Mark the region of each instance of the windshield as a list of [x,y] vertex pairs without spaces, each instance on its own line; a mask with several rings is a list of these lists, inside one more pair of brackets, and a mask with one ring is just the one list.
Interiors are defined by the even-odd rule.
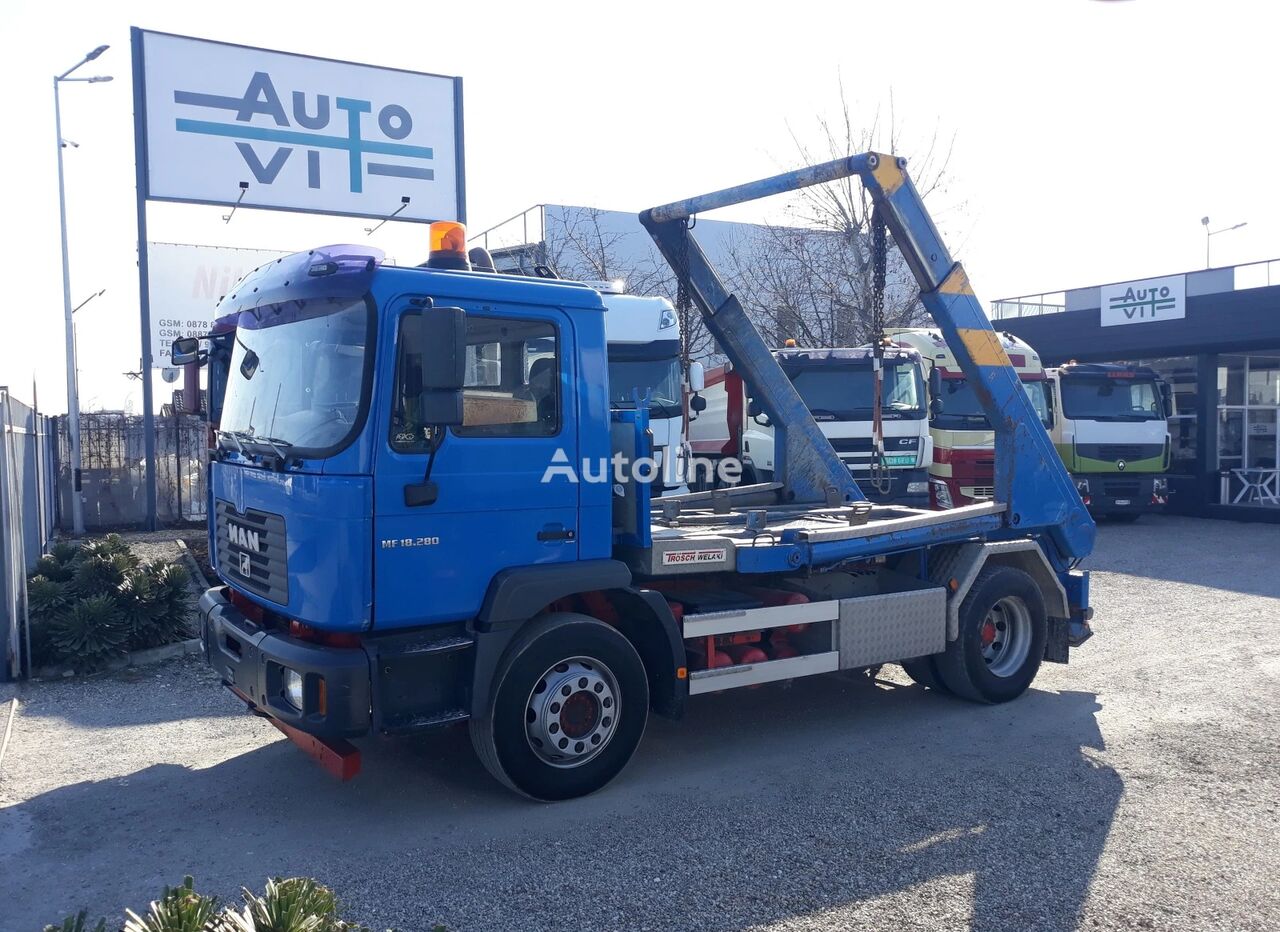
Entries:
[[372,310],[363,299],[322,299],[267,306],[239,314],[220,429],[220,445],[226,448],[270,449],[296,456],[328,456],[338,451],[354,434],[362,411]]
[[[845,420],[870,419],[873,410],[874,398],[874,377],[870,366],[824,366],[793,371],[791,379],[802,399],[817,420]],[[885,363],[881,415],[893,420],[923,415],[923,388],[916,366]]]
[[[978,430],[990,429],[989,422],[971,386],[967,379],[943,379],[941,397],[943,405],[941,413],[932,420],[933,425],[942,428]],[[1042,424],[1049,426],[1050,415],[1046,389],[1047,382],[1043,380],[1021,382]]]
[[1068,376],[1061,379],[1063,412],[1068,418],[1107,421],[1130,421],[1163,420],[1163,413],[1159,391],[1153,380],[1129,378],[1124,379],[1093,376]]
[[610,359],[608,366],[610,405],[614,408],[634,408],[636,391],[642,396],[647,390],[650,394],[650,410],[652,414],[663,417],[673,417],[682,415],[681,403],[682,385],[679,358],[649,360],[633,359]]

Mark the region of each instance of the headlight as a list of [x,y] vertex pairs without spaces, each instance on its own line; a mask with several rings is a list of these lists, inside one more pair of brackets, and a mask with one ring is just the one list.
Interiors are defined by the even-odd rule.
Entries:
[[298,711],[303,711],[303,677],[299,672],[285,667],[283,681],[283,698]]
[[945,481],[935,479],[930,482],[934,498],[938,507],[944,509],[949,509],[955,507],[948,487]]
[[1153,486],[1154,493],[1162,495],[1166,494],[1168,489],[1168,480],[1164,477],[1158,477],[1154,479]]
[[924,481],[916,481],[912,482],[908,482],[906,490],[908,494],[922,494],[928,492],[928,482]]

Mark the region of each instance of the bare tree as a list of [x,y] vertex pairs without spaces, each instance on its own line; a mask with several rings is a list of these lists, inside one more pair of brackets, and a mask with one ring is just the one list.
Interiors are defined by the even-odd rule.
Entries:
[[584,281],[625,281],[629,294],[663,296],[678,307],[677,316],[680,333],[682,364],[708,356],[715,346],[695,307],[679,308],[677,301],[677,277],[637,222],[633,228],[607,223],[609,212],[593,208],[562,208],[545,215],[541,262],[553,269],[563,278]]
[[[872,201],[857,177],[800,190],[785,210],[789,225],[764,225],[729,252],[729,273],[738,297],[763,333],[777,345],[791,337],[803,346],[854,346],[874,339]],[[866,124],[857,120],[840,84],[841,111],[835,120],[819,118],[817,146],[810,146],[792,134],[803,163],[813,165],[865,151],[901,153],[904,140],[895,119],[891,95],[887,126],[878,110]],[[884,326],[889,327],[916,326],[926,320],[916,284],[898,249],[890,241],[885,259]],[[954,137],[941,146],[936,128],[912,166],[912,179],[925,199],[945,189]]]

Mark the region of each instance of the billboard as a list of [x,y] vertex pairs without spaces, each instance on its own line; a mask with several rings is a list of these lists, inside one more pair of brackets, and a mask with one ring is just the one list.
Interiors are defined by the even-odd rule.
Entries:
[[1167,277],[1105,285],[1100,287],[1100,322],[1102,327],[1182,319],[1186,317],[1185,275]]
[[147,249],[152,328],[150,334],[152,368],[170,367],[171,343],[177,337],[206,335],[214,321],[216,304],[242,276],[286,253],[274,251],[159,243],[149,243]]
[[138,158],[145,160],[144,195],[148,199],[267,208],[380,218],[396,213],[397,220],[465,220],[461,79],[331,60],[139,30],[134,66],[143,86],[134,89],[142,104]]

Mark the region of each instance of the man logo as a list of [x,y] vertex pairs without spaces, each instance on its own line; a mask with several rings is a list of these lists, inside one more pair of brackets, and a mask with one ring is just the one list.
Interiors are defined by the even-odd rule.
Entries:
[[1122,459],[1116,461],[1117,470],[1122,471],[1126,469],[1127,465],[1126,461]]
[[239,566],[241,575],[246,579],[251,577],[252,571],[251,555],[247,552],[241,552],[239,555]]
[[256,530],[250,530],[236,524],[228,523],[228,537],[230,543],[241,548],[257,553],[261,552],[260,532]]

